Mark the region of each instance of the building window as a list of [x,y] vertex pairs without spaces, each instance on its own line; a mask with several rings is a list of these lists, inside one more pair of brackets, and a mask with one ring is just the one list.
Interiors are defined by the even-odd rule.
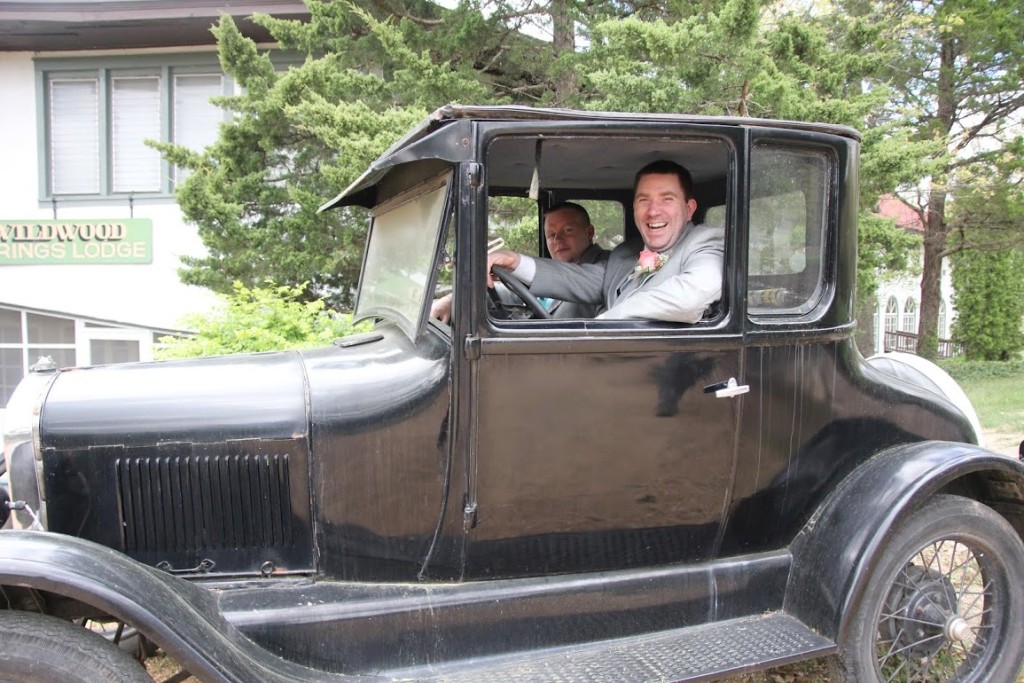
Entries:
[[221,72],[213,55],[189,55],[179,56],[143,55],[131,58],[43,58],[35,62],[46,109],[43,126],[46,166],[42,183],[43,198],[84,200],[129,195],[167,196],[173,192],[173,183],[184,178],[180,170],[169,168],[157,151],[146,144],[148,140],[175,142],[197,150],[213,142],[227,113],[209,101],[213,97],[231,94],[233,85]]
[[49,100],[50,151],[49,162],[51,173],[50,187],[53,194],[94,194],[100,192],[99,167],[99,137],[98,82],[94,79],[71,79],[55,78],[50,81]]
[[75,321],[70,319],[25,312],[25,324],[27,343],[25,359],[29,367],[43,357],[51,357],[58,367],[76,366]]
[[90,362],[94,365],[119,363],[136,362],[140,360],[140,346],[138,341],[132,340],[104,339],[91,339],[90,344]]
[[146,145],[146,140],[162,140],[160,108],[160,79],[156,77],[114,77],[111,81],[111,163],[113,178],[112,189],[114,193],[135,192],[157,192],[161,190],[160,177],[161,159],[158,151]]
[[151,360],[154,330],[120,327],[8,308],[0,308],[0,410],[5,407],[18,384],[32,366],[43,356],[51,357],[58,367],[67,367]]
[[[213,104],[211,98],[222,94],[225,79],[221,75],[209,74],[183,74],[174,76],[174,100],[172,117],[173,139],[179,144],[195,150],[200,150],[216,141],[220,123],[224,118],[224,110]],[[174,172],[176,184],[182,182],[187,176],[187,169],[175,168]]]
[[917,305],[915,300],[911,298],[908,298],[905,303],[903,314],[902,327],[903,331],[910,332],[916,332],[917,328]]
[[898,327],[898,319],[899,311],[898,304],[895,297],[890,297],[887,302],[885,317],[885,332],[896,332]]
[[25,312],[12,309],[0,309],[0,388],[1,408],[7,404],[15,388],[27,371],[28,366],[34,364],[40,356],[50,356],[60,366],[74,366],[76,358],[75,333],[75,321],[70,319]]
[[941,338],[947,338],[947,310],[945,301],[940,299],[937,324],[937,336]]
[[23,376],[24,359],[22,325],[20,312],[8,309],[0,309],[0,409],[6,406],[13,392],[14,388]]

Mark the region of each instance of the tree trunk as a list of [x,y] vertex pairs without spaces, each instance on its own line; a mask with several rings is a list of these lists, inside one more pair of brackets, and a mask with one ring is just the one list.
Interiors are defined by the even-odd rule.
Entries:
[[917,355],[934,360],[938,356],[937,327],[939,307],[941,296],[941,286],[942,263],[948,231],[945,221],[946,188],[933,188],[929,195],[925,224],[925,234],[923,242],[923,263],[922,267],[920,316],[918,334]]
[[[948,169],[940,175],[933,176],[925,215],[924,230],[920,312],[918,334],[917,355],[934,360],[938,356],[937,326],[941,295],[942,260],[945,254],[948,231],[945,214],[948,174]],[[937,88],[937,107],[935,124],[943,139],[948,140],[956,117],[954,73],[957,50],[956,37],[946,36],[939,42],[940,56],[940,65]]]
[[558,61],[563,55],[575,53],[575,23],[568,0],[552,0],[549,6],[549,10],[552,22],[553,36],[554,68],[555,106],[569,106],[573,101],[578,91],[578,82],[576,73],[564,64],[559,64]]

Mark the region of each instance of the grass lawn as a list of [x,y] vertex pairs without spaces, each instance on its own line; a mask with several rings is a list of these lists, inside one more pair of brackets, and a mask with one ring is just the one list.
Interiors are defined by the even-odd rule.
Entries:
[[1024,438],[1024,373],[986,379],[966,379],[961,382],[962,387],[972,401],[983,427],[989,430],[1019,434]]
[[962,377],[956,377],[958,373],[956,366],[950,368],[974,406],[982,426],[984,434],[984,445],[991,450],[1008,455],[1017,455],[1020,443],[1024,436],[1024,367],[1020,363],[1010,364],[980,364],[975,368],[967,367]]

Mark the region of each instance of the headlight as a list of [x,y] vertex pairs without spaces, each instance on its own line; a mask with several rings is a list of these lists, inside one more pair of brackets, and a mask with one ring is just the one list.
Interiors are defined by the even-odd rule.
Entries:
[[13,516],[13,527],[18,528],[39,528],[40,523],[45,524],[45,519],[40,454],[36,440],[39,414],[43,400],[50,385],[57,376],[56,367],[51,358],[42,358],[30,368],[30,372],[19,384],[9,402],[3,416],[3,433],[4,461],[6,465],[10,497],[19,507]]

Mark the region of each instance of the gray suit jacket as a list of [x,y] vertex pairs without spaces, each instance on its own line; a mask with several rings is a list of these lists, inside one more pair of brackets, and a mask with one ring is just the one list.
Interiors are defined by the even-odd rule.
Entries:
[[[553,318],[594,318],[603,307],[598,304],[577,302],[560,300],[555,298],[546,306]],[[610,252],[595,244],[591,244],[580,256],[578,263],[587,264],[603,263],[609,259]],[[499,297],[505,303],[522,305],[521,299],[500,283],[496,283],[495,287]],[[552,259],[534,259],[547,261]]]
[[[581,303],[555,299],[548,309],[552,317],[565,319],[572,318],[594,318],[602,307],[596,304]],[[591,244],[580,257],[577,263],[586,264],[604,263],[608,260],[611,252],[607,251],[596,244]]]
[[573,302],[602,305],[606,310],[598,317],[612,319],[645,319],[693,323],[701,319],[709,305],[720,299],[722,290],[724,255],[724,229],[703,224],[697,225],[690,223],[684,229],[683,235],[670,252],[668,261],[652,274],[641,277],[637,285],[620,294],[620,286],[633,271],[643,244],[638,241],[627,242],[615,248],[606,262],[591,264],[571,264],[542,259],[536,259],[536,272],[530,289],[534,294]]

